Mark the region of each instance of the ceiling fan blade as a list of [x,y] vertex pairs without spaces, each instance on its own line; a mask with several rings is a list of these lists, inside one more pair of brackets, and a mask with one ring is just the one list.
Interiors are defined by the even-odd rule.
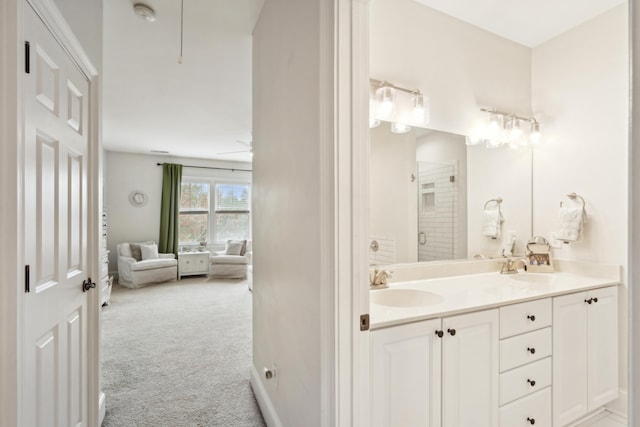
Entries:
[[251,151],[247,150],[239,150],[241,151],[236,151],[224,152],[216,153],[216,155],[220,155],[235,154],[244,153],[248,153]]

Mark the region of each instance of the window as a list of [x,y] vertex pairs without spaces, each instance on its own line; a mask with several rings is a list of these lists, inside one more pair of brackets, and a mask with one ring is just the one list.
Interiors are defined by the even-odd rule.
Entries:
[[179,239],[180,243],[193,243],[203,241],[207,241],[209,237],[210,202],[209,198],[210,190],[210,184],[207,182],[187,181],[183,180],[181,188],[180,222]]
[[243,240],[250,238],[250,233],[249,184],[243,183],[217,183],[215,187],[215,242],[221,242],[231,239]]
[[228,240],[250,240],[250,183],[240,183],[216,182],[212,179],[202,178],[183,178],[180,212],[180,244],[192,244],[202,241],[217,243],[222,243]]

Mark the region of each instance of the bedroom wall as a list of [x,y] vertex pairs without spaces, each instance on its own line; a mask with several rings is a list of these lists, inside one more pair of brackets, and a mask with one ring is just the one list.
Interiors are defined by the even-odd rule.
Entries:
[[[159,238],[160,210],[162,183],[162,168],[156,164],[166,162],[202,166],[250,169],[252,164],[165,156],[135,154],[110,151],[106,151],[104,180],[105,184],[105,195],[104,206],[108,215],[108,232],[107,247],[109,251],[109,270],[112,275],[117,273],[117,265],[116,244],[123,242],[134,242],[152,240],[157,242]],[[250,173],[212,170],[183,168],[183,176],[202,176],[226,178],[231,179],[250,178]],[[129,194],[135,190],[140,190],[148,194],[148,201],[146,205],[141,207],[134,207],[129,202]]]

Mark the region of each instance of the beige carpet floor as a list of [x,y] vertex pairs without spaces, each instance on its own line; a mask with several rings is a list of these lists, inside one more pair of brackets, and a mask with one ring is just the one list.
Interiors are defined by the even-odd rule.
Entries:
[[102,388],[106,395],[106,414],[103,427],[144,426],[265,426],[249,382],[249,372],[251,361],[251,295],[246,281],[211,279],[198,277],[135,289],[114,285],[110,305],[102,308],[103,336]]

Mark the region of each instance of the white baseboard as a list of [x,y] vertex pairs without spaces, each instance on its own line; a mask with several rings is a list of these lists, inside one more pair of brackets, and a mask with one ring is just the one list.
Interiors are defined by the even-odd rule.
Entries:
[[104,392],[100,390],[99,397],[99,426],[101,426],[104,420],[106,413],[106,397]]
[[268,427],[283,427],[283,426],[261,380],[260,381],[260,376],[253,365],[251,367],[251,372],[250,383],[264,419]]
[[606,405],[607,410],[619,417],[624,417],[622,418],[627,419],[628,415],[628,394],[627,390],[619,390],[619,398],[610,403]]

